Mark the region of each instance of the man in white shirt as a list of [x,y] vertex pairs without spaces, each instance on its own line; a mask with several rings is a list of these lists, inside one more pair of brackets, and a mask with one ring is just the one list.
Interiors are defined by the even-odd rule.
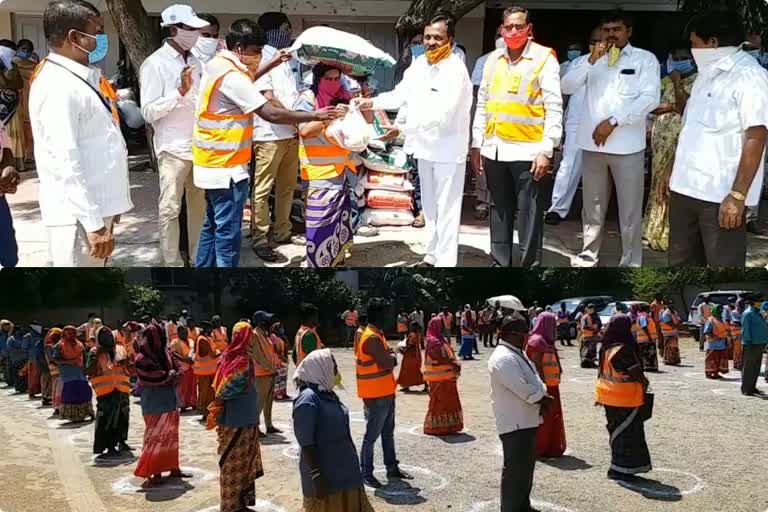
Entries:
[[582,87],[586,87],[586,102],[583,115],[576,138],[576,144],[582,149],[583,189],[583,252],[572,260],[572,266],[592,267],[597,265],[605,227],[605,220],[611,196],[611,177],[616,187],[622,245],[622,255],[619,265],[625,267],[639,267],[642,263],[642,211],[647,117],[660,103],[660,64],[652,53],[632,46],[629,42],[632,32],[632,19],[620,10],[604,16],[602,23],[603,42],[597,44],[587,60],[572,66],[570,72],[561,80],[564,94],[574,95]]
[[[506,45],[505,49],[495,51],[485,64],[483,80],[479,89],[472,134],[472,164],[476,174],[485,174],[492,201],[490,220],[491,238],[491,254],[494,266],[508,267],[516,264],[525,267],[540,265],[543,242],[544,199],[539,182],[550,172],[554,148],[559,145],[562,134],[562,102],[559,79],[559,65],[553,50],[532,41],[533,29],[527,9],[516,6],[504,10],[502,32]],[[518,221],[519,251],[514,249],[514,231],[515,217]]]
[[449,15],[437,15],[424,29],[425,55],[415,59],[393,91],[380,95],[373,99],[355,100],[364,108],[392,110],[405,106],[408,110],[404,133],[418,162],[422,204],[427,230],[427,247],[422,266],[456,267],[458,258],[458,243],[469,134],[470,113],[472,101],[472,87],[466,66],[452,50],[455,33],[455,20]]
[[[566,218],[569,212],[582,175],[582,152],[576,143],[576,139],[579,123],[583,117],[583,112],[585,108],[586,84],[567,98],[567,105],[565,113],[565,133],[560,164],[555,176],[555,182],[553,187],[551,205],[545,218],[546,224],[557,225]],[[569,59],[560,66],[560,74],[561,78],[567,75],[571,68],[582,64],[588,59],[589,55],[576,56],[576,52],[581,52],[572,44],[568,49]],[[595,45],[601,41],[602,31],[600,27],[593,30],[590,36],[590,53]]]
[[[252,201],[251,233],[253,250],[260,259],[269,262],[277,261],[278,255],[270,245],[270,236],[277,244],[283,244],[302,241],[296,235],[292,235],[292,224],[290,218],[299,170],[297,126],[271,124],[254,115],[254,134],[253,139],[255,166]],[[298,96],[298,84],[290,62],[285,60],[258,80],[257,87],[267,100],[278,107],[293,106]],[[259,17],[258,23],[265,31],[267,40],[262,61],[265,64],[282,50],[290,46],[292,38],[291,26],[286,14],[277,12],[268,12]],[[271,226],[269,198],[274,185],[274,212],[275,222]]]
[[55,267],[104,266],[114,248],[113,229],[120,216],[132,208],[128,174],[128,152],[120,129],[116,106],[104,96],[111,88],[98,67],[90,66],[106,57],[108,44],[101,15],[92,4],[79,0],[53,0],[43,13],[50,56],[43,60],[30,90],[29,107],[32,131],[35,142],[35,157],[40,185],[39,197],[42,220],[48,231],[50,256]]
[[210,14],[197,14],[197,17],[208,23],[208,26],[202,28],[194,47],[192,48],[191,53],[199,61],[204,64],[211,60],[223,43],[219,37],[220,33],[220,24],[217,18]]
[[490,398],[498,433],[502,443],[504,459],[501,482],[501,512],[526,512],[532,510],[530,500],[536,461],[536,435],[546,408],[551,402],[545,385],[539,377],[534,364],[526,355],[523,348],[528,338],[529,328],[526,320],[518,311],[504,316],[501,321],[498,344],[488,361],[491,391]]
[[278,64],[281,58],[273,59],[266,68],[260,68],[266,37],[262,28],[253,20],[241,19],[232,23],[225,38],[227,49],[220,51],[206,66],[201,80],[193,145],[194,169],[194,185],[205,190],[207,205],[205,221],[201,232],[196,267],[238,267],[241,247],[241,229],[243,209],[249,192],[249,176],[248,169],[250,164],[254,113],[272,124],[296,124],[312,121],[326,121],[342,116],[345,108],[333,108],[315,112],[294,112],[272,104],[260,93],[255,81]]
[[5,195],[15,193],[20,180],[19,175],[15,167],[15,161],[5,127],[0,125],[0,152],[2,156],[0,163],[0,268],[14,268],[18,262],[18,249],[12,217]]
[[196,97],[203,65],[191,52],[200,35],[199,30],[208,26],[208,22],[197,17],[191,7],[184,5],[172,5],[163,11],[161,26],[169,29],[170,36],[163,45],[145,60],[140,69],[140,78],[142,114],[146,122],[152,125],[154,132],[153,142],[158,165],[160,189],[158,221],[161,250],[165,266],[178,267],[184,264],[180,250],[180,237],[179,214],[181,210],[182,199],[186,198],[186,212],[189,247],[187,252],[191,263],[195,261],[199,236],[205,212],[204,191],[194,186],[192,175],[192,134],[194,126]]
[[689,25],[692,53],[698,68],[698,75],[687,103],[670,182],[670,235],[669,266],[744,266],[746,259],[745,208],[759,204],[763,182],[766,140],[768,135],[768,72],[740,48],[745,36],[742,22],[738,13],[715,11],[694,17]]

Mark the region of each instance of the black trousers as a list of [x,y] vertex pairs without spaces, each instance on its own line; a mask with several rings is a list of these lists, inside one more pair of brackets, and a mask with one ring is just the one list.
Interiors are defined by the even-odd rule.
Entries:
[[741,393],[755,393],[757,382],[759,377],[763,353],[766,345],[743,345],[742,360],[742,374]]
[[[502,162],[484,158],[484,165],[488,189],[492,200],[490,211],[491,255],[496,263],[504,267],[516,266],[527,267],[540,266],[543,242],[543,196],[539,182],[534,182],[531,170],[532,162]],[[515,218],[517,218],[519,241],[519,251],[514,250],[514,234]]]
[[670,232],[669,237],[669,266],[713,266],[744,267],[746,260],[746,214],[739,229],[727,230],[720,227],[718,219],[720,204],[699,200],[672,192],[669,201]]
[[530,428],[501,435],[504,462],[501,483],[501,512],[529,512],[531,508],[530,498],[536,461],[536,438],[537,428]]

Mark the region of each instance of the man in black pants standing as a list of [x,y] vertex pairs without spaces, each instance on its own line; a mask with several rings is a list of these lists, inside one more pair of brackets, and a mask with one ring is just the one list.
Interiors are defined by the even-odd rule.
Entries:
[[[562,134],[562,102],[558,61],[553,50],[533,42],[533,31],[527,9],[520,7],[512,7],[505,10],[501,29],[506,47],[492,52],[486,61],[477,97],[477,106],[473,125],[471,159],[474,170],[479,175],[485,174],[492,202],[490,220],[492,266],[508,267],[515,265],[528,267],[540,265],[543,241],[544,201],[540,182],[550,171],[554,148],[559,145]],[[513,253],[514,225],[516,216],[518,220],[520,255]]]

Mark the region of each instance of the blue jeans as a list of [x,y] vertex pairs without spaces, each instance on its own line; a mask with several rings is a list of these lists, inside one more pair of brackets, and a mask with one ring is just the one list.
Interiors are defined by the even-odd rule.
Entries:
[[358,200],[355,190],[358,184],[359,179],[359,175],[348,168],[345,168],[345,174],[349,187],[349,194],[351,206],[351,226],[354,232],[357,228],[360,222],[361,212],[358,204]]
[[381,437],[385,465],[388,472],[396,470],[399,464],[396,458],[394,440],[395,418],[395,396],[373,399],[364,399],[364,407],[366,422],[366,428],[361,449],[361,470],[363,477],[373,476],[374,445],[377,439]]
[[18,248],[15,236],[15,231],[13,225],[13,221],[8,203],[5,196],[0,196],[0,267],[7,268],[11,268],[16,266],[18,262]]
[[249,179],[244,179],[237,183],[231,182],[229,189],[216,189],[206,190],[206,197],[207,205],[205,221],[199,239],[197,259],[195,266],[201,268],[224,268],[237,267],[239,263],[241,247],[241,228],[244,205],[249,193]]

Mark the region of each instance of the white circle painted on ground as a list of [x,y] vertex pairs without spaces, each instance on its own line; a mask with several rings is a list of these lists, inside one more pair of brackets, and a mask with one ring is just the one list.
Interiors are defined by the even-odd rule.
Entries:
[[618,482],[620,486],[661,498],[671,498],[679,496],[686,496],[700,492],[706,485],[704,481],[698,476],[688,472],[666,468],[656,468],[652,471],[681,475],[694,480],[695,484],[690,489],[674,491],[657,490],[643,486],[633,482]]
[[365,423],[366,422],[363,411],[350,411],[349,415],[350,417],[350,421],[353,422]]
[[[532,497],[531,502],[531,506],[536,508],[544,512],[577,512],[574,510],[563,506],[548,502],[534,499]],[[488,501],[478,502],[472,505],[468,512],[488,512],[497,511],[500,505],[498,499]]]
[[[287,509],[275,504],[271,501],[260,499],[255,499],[255,506],[248,507],[249,510],[256,512],[287,512]],[[199,511],[197,512],[220,512],[220,506],[213,506]]]
[[740,390],[736,388],[717,388],[715,389],[711,389],[710,391],[716,395],[721,396],[727,396],[731,394],[732,393],[740,392]]
[[[142,491],[149,494],[155,492],[164,492],[170,490],[185,490],[189,488],[182,481],[174,481],[173,483],[163,482],[159,485],[142,489],[141,484],[136,484],[131,480],[137,480],[131,475],[127,475],[114,481],[112,485],[112,492],[116,494],[131,494]],[[193,474],[192,481],[201,482],[211,481],[217,479],[218,475],[201,469],[196,467],[181,467],[181,471]]]
[[596,376],[581,376],[579,377],[575,377],[569,378],[569,381],[572,382],[580,384],[586,384],[595,383],[595,382],[597,378]]
[[453,434],[449,434],[440,436],[428,435],[423,433],[423,425],[415,425],[411,427],[404,427],[398,428],[398,431],[419,437],[434,438],[448,438],[452,436],[467,434],[471,433],[469,429],[465,428],[461,431]]
[[684,382],[678,381],[664,380],[651,380],[651,387],[668,387],[676,389],[689,389],[691,384]]
[[282,450],[282,455],[288,458],[295,460],[299,460],[299,452],[300,448],[297,443],[293,443],[287,447]]
[[[448,486],[448,480],[444,477],[427,468],[402,464],[399,467],[406,472],[410,473],[413,475],[418,475],[435,480],[438,484],[425,489],[427,491],[438,491],[443,489]],[[411,490],[407,490],[387,489],[386,486],[378,489],[365,486],[367,490],[374,491],[387,496],[398,496],[409,495],[414,492]],[[386,469],[382,468],[374,470],[374,474],[386,474]]]
[[704,382],[708,382],[720,384],[725,384],[736,385],[740,386],[741,382],[741,379],[727,379],[729,380],[721,379],[707,379],[703,373],[693,372],[686,372],[683,376],[699,381]]

